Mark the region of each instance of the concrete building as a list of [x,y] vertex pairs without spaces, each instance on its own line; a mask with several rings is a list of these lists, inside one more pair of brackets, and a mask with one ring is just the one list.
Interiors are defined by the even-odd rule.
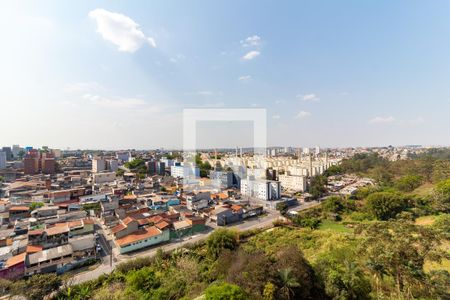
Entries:
[[118,170],[118,161],[114,159],[108,159],[110,160],[106,160],[106,168],[108,171],[115,172]]
[[171,176],[177,178],[200,177],[200,171],[198,167],[190,165],[181,165],[179,166],[172,166],[171,169]]
[[9,161],[13,160],[13,156],[12,151],[10,147],[3,147],[1,151],[6,153],[6,160]]
[[13,145],[12,148],[12,153],[14,158],[18,158],[21,151],[23,151],[23,147],[22,149],[19,145]]
[[168,229],[162,230],[155,226],[151,226],[146,228],[141,229],[119,239],[115,239],[115,243],[119,250],[120,254],[123,254],[134,251],[144,248],[162,243],[170,240],[170,232]]
[[302,176],[290,175],[283,174],[278,176],[280,184],[282,189],[294,192],[305,192],[307,188],[307,180],[306,176]]
[[24,175],[33,175],[41,173],[48,174],[54,174],[56,170],[56,164],[55,159],[52,153],[46,152],[41,153],[35,149],[30,149],[26,154],[23,160],[24,168]]
[[229,188],[233,186],[233,172],[231,171],[210,171],[210,179],[213,181],[214,185],[220,188],[224,189]]
[[209,202],[211,199],[211,193],[209,192],[202,192],[204,193],[199,193],[195,195],[190,195],[186,196],[186,207],[190,210],[197,211],[205,208],[209,206]]
[[93,159],[92,160],[92,172],[95,173],[101,172],[105,171],[106,167],[106,161],[102,158],[95,158]]
[[0,151],[0,170],[2,170],[6,168],[6,160],[7,162],[6,156],[6,152],[2,151]]
[[244,196],[255,198],[263,200],[275,200],[281,198],[281,189],[280,182],[260,179],[253,180],[251,179],[242,179],[241,182],[241,194]]
[[96,184],[101,184],[110,182],[114,182],[116,179],[116,173],[114,172],[104,172],[100,173],[95,173],[91,176],[93,176],[93,183]]
[[127,151],[123,151],[125,152],[117,152],[116,154],[116,158],[121,161],[124,162],[128,162],[131,156],[131,153]]

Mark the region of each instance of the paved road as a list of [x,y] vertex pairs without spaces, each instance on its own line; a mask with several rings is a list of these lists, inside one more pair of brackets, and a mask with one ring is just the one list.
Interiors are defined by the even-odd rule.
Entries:
[[[97,268],[91,271],[84,272],[76,275],[71,279],[71,284],[76,284],[95,279],[99,277],[100,275],[110,273],[116,266],[118,264],[133,258],[149,256],[154,256],[159,248],[163,249],[165,251],[171,251],[189,243],[194,243],[205,239],[214,231],[212,230],[206,233],[195,235],[189,238],[186,238],[179,242],[174,242],[159,247],[151,248],[129,255],[120,255],[116,257],[115,261],[112,262],[112,266],[108,256],[103,259],[101,265]],[[240,230],[246,230],[271,227],[274,221],[279,217],[279,213],[274,211],[269,210],[267,215],[263,217],[251,219],[244,222],[227,226],[229,228],[234,228]],[[295,207],[290,208],[290,210],[304,210],[317,205],[321,203],[317,201],[310,201],[312,202],[303,203]]]

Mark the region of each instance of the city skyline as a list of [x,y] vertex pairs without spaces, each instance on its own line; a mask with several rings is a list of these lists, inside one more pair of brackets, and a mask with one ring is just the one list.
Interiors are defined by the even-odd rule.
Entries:
[[[271,2],[250,1],[243,3],[193,1],[188,3],[78,2],[70,6],[53,1],[15,3],[6,1],[0,4],[0,31],[5,41],[0,53],[0,78],[3,87],[0,92],[1,118],[0,145],[41,146],[65,149],[131,149],[182,149],[182,113],[184,108],[266,108],[268,118],[268,145],[286,146],[327,147],[409,145],[449,145],[450,86],[447,81],[450,76],[450,3],[443,1],[428,3],[402,1],[395,3],[364,3],[353,1],[348,3],[302,2],[281,6]],[[239,138],[228,133],[230,147],[244,143]],[[214,133],[205,130],[204,140],[214,140]]]

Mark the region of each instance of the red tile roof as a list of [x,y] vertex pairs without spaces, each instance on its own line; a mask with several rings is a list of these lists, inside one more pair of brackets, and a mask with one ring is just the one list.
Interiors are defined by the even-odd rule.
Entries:
[[141,230],[137,231],[122,238],[116,240],[116,244],[121,247],[125,246],[132,243],[146,239],[150,237],[157,236],[161,234],[161,231],[157,228],[154,226],[150,226],[152,227],[145,228]]
[[121,231],[126,228],[126,226],[122,224],[119,224],[117,225],[111,229],[111,232],[114,234]]
[[9,267],[19,264],[24,262],[26,257],[26,253],[23,253],[19,254],[10,258],[6,261],[6,266]]
[[155,226],[161,230],[162,230],[169,227],[170,225],[169,223],[165,221],[160,221],[162,222],[157,223]]
[[28,245],[26,249],[26,253],[35,253],[43,250],[43,247],[41,246],[32,245]]
[[25,206],[13,206],[8,209],[11,211],[28,211],[29,209],[29,207]]
[[126,225],[127,225],[133,221],[134,221],[134,219],[130,217],[127,217],[121,221]]

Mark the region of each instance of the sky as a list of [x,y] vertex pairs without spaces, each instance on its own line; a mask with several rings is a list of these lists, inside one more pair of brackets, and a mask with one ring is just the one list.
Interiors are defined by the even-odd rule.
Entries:
[[[435,145],[450,145],[450,2],[445,0],[427,1],[221,1],[0,1],[0,145],[43,146],[66,149],[126,149],[181,148],[183,137],[183,108],[264,108],[267,112],[267,146],[331,147],[405,145],[410,144]],[[249,124],[220,122],[198,131],[204,133],[198,140],[200,146],[244,145],[249,137]]]

